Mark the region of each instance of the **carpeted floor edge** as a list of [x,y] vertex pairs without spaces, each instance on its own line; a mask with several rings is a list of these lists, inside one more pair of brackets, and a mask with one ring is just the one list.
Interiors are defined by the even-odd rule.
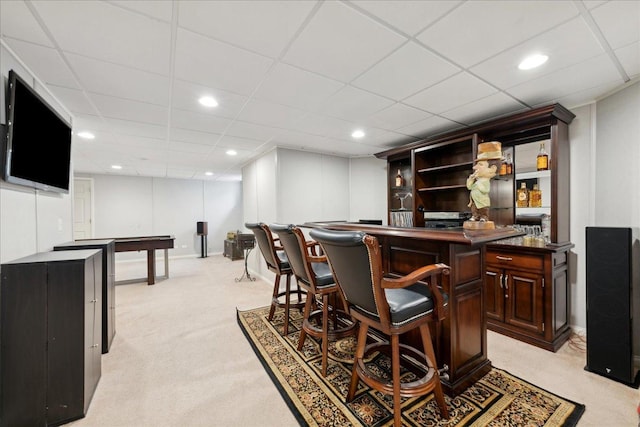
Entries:
[[307,427],[309,425],[295,403],[290,397],[286,390],[285,391],[274,372],[269,365],[266,359],[262,354],[260,350],[251,338],[251,337],[240,316],[240,310],[236,308],[236,313],[237,321],[239,326],[260,362],[274,384],[287,405],[290,409],[301,427]]

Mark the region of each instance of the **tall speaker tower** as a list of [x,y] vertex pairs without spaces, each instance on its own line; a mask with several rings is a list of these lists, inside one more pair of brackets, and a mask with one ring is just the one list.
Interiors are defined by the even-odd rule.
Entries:
[[640,287],[638,273],[640,269],[638,254],[638,240],[634,238],[633,228],[613,227],[586,227],[586,287],[587,309],[587,364],[585,369],[623,383],[637,387],[640,380],[638,373],[640,362]]

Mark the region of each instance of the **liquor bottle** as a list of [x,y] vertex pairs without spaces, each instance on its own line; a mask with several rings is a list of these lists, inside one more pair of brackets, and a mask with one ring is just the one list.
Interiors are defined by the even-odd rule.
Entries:
[[526,183],[522,182],[521,187],[517,190],[517,194],[516,207],[528,207],[529,199],[529,192],[527,188],[526,187]]
[[398,174],[396,175],[395,182],[396,187],[400,187],[403,186],[403,177],[402,177],[400,169],[398,169]]
[[536,159],[537,169],[538,171],[547,170],[549,169],[549,157],[546,151],[545,152],[544,142],[541,142],[539,151],[537,155],[537,161]]
[[507,173],[507,163],[503,152],[502,154],[502,160],[499,171],[499,175],[506,175]]
[[507,154],[506,165],[506,174],[509,175],[513,174],[513,163],[511,157],[511,153]]
[[541,190],[539,190],[538,184],[534,184],[533,189],[529,191],[529,207],[542,207],[542,194]]

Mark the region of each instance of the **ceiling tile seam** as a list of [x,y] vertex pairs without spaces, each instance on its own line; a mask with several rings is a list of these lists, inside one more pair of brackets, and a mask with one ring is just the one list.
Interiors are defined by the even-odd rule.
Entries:
[[[176,52],[178,20],[179,18],[178,14],[179,9],[178,2],[172,1],[172,8],[171,31],[170,43],[169,62],[169,80],[168,97],[167,120],[166,130],[165,153],[169,151],[172,136],[171,132],[172,128],[172,111],[174,87],[175,83],[174,81],[176,62]],[[165,162],[166,173],[168,176],[169,168],[169,163]]]
[[591,14],[586,8],[583,2],[579,0],[574,0],[574,3],[578,10],[582,18],[593,35],[610,59],[622,78],[623,82],[627,83],[630,79],[607,40]]
[[[256,85],[236,114],[230,121],[220,135],[217,142],[212,147],[206,157],[208,158],[220,141],[225,136],[229,129],[238,119],[249,103],[255,99],[255,95],[279,63],[281,63],[282,59],[293,43],[302,33],[311,21],[324,2],[324,0],[317,2],[297,29],[293,34],[288,42],[276,58],[267,58],[272,59],[272,63],[263,75],[261,79]],[[304,112],[303,117],[307,116],[308,112],[299,108],[286,105],[282,105],[291,108]],[[269,143],[273,138],[273,136],[264,142]],[[271,103],[277,105],[281,105],[277,103]]]
[[107,4],[112,7],[118,8],[123,10],[129,13],[137,15],[158,22],[166,24],[170,24],[172,20],[164,20],[160,18],[150,15],[138,10],[130,8],[121,3],[115,3],[109,0],[102,0]]
[[[25,4],[36,21],[42,30],[53,45],[58,54],[78,85],[81,89],[85,98],[94,109],[103,122],[104,124],[104,117],[102,116],[100,111],[89,97],[81,80],[75,71],[58,43],[31,1],[32,0],[25,0]],[[117,140],[117,136],[111,132],[110,132],[116,140]],[[64,104],[60,103],[58,99],[54,96],[57,102],[64,106]],[[75,115],[69,114],[73,117]]]

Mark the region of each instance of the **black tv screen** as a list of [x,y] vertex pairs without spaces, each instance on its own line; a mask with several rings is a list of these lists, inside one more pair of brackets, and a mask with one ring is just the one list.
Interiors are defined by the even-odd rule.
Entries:
[[71,126],[39,95],[14,71],[10,69],[8,78],[7,101],[7,131],[4,172],[4,181],[48,191],[68,193],[69,189],[71,146]]

